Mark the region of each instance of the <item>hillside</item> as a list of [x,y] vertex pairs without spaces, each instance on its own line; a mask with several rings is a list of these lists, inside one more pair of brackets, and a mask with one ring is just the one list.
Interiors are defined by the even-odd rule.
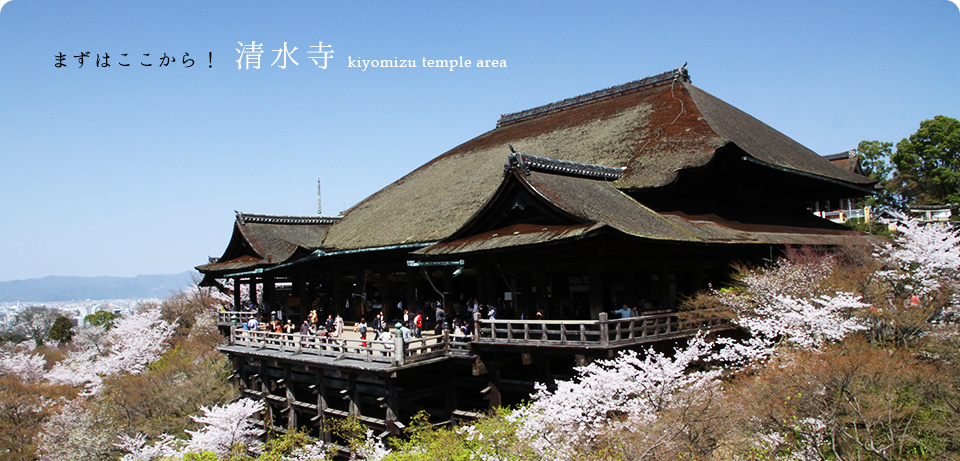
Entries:
[[41,278],[0,282],[0,302],[14,302],[18,301],[35,302],[46,302],[91,299],[163,298],[192,284],[193,271],[187,271],[179,274],[167,275],[141,275],[134,277],[103,277],[50,276]]

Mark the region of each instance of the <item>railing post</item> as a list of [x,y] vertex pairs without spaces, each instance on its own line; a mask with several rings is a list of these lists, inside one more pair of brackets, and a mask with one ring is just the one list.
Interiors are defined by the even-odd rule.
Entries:
[[602,311],[599,315],[600,337],[600,345],[605,346],[609,345],[609,334],[608,313]]
[[474,341],[479,342],[481,337],[481,326],[480,322],[481,314],[477,312],[476,314],[475,312],[473,317],[474,323]]
[[450,349],[450,340],[449,331],[445,328],[442,333],[443,341],[443,345],[444,355],[449,355]]
[[403,339],[402,335],[398,329],[397,333],[394,337],[394,362],[400,366],[404,365],[405,359],[405,343]]
[[237,328],[235,324],[230,327],[230,345],[235,345],[236,342],[235,337]]

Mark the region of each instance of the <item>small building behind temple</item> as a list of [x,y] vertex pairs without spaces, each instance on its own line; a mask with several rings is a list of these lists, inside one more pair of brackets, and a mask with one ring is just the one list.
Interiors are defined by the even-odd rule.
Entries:
[[314,307],[355,320],[380,308],[387,318],[398,319],[402,308],[417,309],[424,301],[442,302],[449,312],[462,313],[468,300],[501,307],[501,315],[526,319],[538,311],[552,319],[595,318],[624,304],[672,309],[682,297],[724,281],[731,261],[758,261],[776,256],[785,245],[838,245],[859,234],[808,212],[809,203],[844,200],[871,193],[874,181],[848,168],[841,168],[765,124],[693,85],[685,67],[669,72],[500,117],[494,129],[456,147],[414,170],[336,217],[280,216],[238,213],[228,248],[217,261],[197,267],[209,285],[226,278],[253,287],[268,311],[281,309],[297,321]]

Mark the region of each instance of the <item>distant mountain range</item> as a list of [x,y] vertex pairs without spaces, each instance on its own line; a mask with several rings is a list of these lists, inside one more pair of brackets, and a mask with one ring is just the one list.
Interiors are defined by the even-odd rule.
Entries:
[[173,275],[142,275],[134,277],[95,277],[51,276],[35,279],[0,282],[0,302],[47,302],[80,300],[119,299],[164,298],[193,284],[193,270]]

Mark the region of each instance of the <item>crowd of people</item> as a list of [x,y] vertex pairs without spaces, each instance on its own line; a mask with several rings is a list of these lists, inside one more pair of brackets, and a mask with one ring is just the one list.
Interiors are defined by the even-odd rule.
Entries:
[[[402,301],[397,304],[397,312],[402,313],[395,321],[385,318],[381,309],[365,309],[366,314],[374,314],[369,322],[365,315],[353,324],[353,331],[359,334],[361,340],[366,341],[371,335],[373,341],[381,341],[392,340],[390,325],[394,324],[395,334],[403,336],[406,341],[423,338],[424,330],[432,330],[434,335],[440,335],[446,330],[456,339],[465,339],[473,335],[475,326],[473,320],[477,317],[494,320],[501,316],[510,318],[509,305],[501,306],[481,303],[474,298],[454,304],[451,314],[447,312],[440,301],[428,301],[418,308],[406,309]],[[284,318],[282,306],[272,312],[273,319],[265,323],[259,313],[266,307],[248,304],[241,308],[245,311],[258,313],[242,324],[243,330],[255,330],[289,334],[298,333],[303,336],[317,336],[327,338],[343,338],[345,323],[340,313],[327,315],[325,319],[321,319],[318,309],[322,312],[326,309],[322,306],[311,311],[298,327],[292,318]],[[627,318],[636,317],[654,308],[646,299],[643,299],[633,306],[624,303],[620,309],[612,310],[612,318]],[[533,318],[539,320],[547,320],[543,310],[537,308]]]

